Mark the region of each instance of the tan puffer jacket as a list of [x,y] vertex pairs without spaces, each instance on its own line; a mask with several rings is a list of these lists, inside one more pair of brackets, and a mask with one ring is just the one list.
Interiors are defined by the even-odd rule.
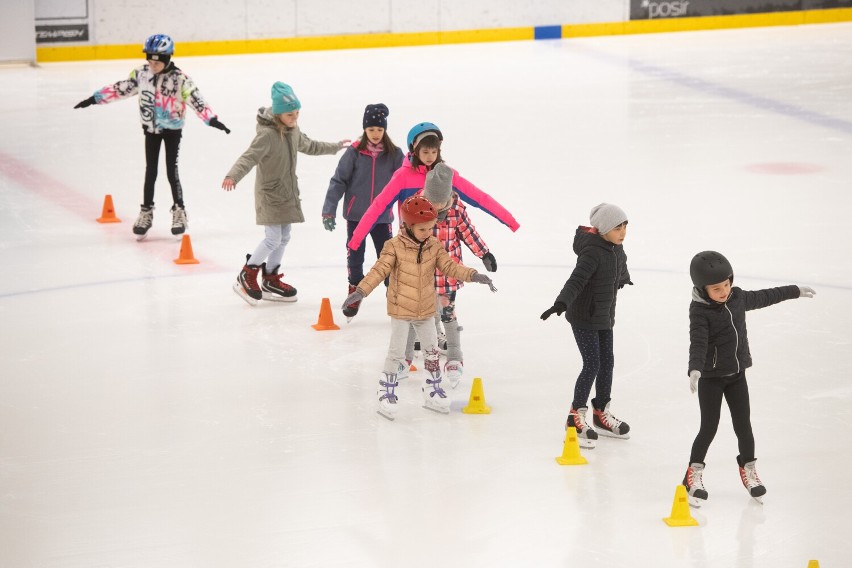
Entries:
[[[424,242],[422,247],[405,233],[401,233],[386,242],[379,257],[374,265],[357,286],[367,296],[389,276],[389,283],[387,294],[387,312],[389,316],[401,319],[421,320],[433,317],[435,313],[435,268],[439,268],[442,273],[458,280],[470,282],[476,273],[474,269],[455,263],[437,239],[431,236]],[[418,263],[418,252],[421,258]]]

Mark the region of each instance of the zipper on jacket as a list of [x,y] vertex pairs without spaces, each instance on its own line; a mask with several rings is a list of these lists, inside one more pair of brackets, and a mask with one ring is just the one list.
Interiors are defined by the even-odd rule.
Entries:
[[732,327],[734,331],[736,340],[735,343],[735,352],[734,354],[737,365],[737,373],[741,372],[740,371],[740,365],[738,357],[738,350],[739,340],[738,333],[735,326],[733,317],[732,313],[728,307],[726,302],[724,307],[728,311],[731,321]]

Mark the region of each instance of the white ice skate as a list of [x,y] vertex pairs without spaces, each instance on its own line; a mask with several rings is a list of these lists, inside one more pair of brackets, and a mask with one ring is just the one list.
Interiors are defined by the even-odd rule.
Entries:
[[154,207],[152,206],[149,208],[142,207],[138,217],[133,226],[133,232],[136,236],[136,241],[143,241],[147,236],[147,234],[151,227],[153,222],[153,213]]
[[450,360],[445,364],[444,369],[446,379],[451,389],[455,389],[458,385],[463,375],[463,362],[456,360]]
[[411,361],[404,361],[399,364],[399,369],[397,373],[397,382],[409,378],[410,372],[410,367]]
[[603,410],[597,409],[593,409],[593,423],[595,427],[595,431],[601,435],[609,437],[624,439],[628,439],[630,427],[627,423],[620,420],[614,416],[610,410],[610,403],[607,403]]
[[581,448],[590,449],[594,449],[598,438],[597,432],[588,425],[586,421],[586,415],[588,408],[584,406],[576,409],[572,406],[565,427],[566,429],[571,426],[575,427],[577,432],[578,444]]
[[425,381],[421,389],[424,397],[424,408],[443,414],[449,414],[451,401],[446,393],[441,386],[442,379],[439,371],[430,371],[430,378]]
[[741,480],[745,488],[753,499],[763,505],[763,498],[766,493],[766,488],[762,483],[756,471],[756,459],[739,466]]
[[378,414],[387,419],[393,421],[398,408],[398,398],[395,393],[395,389],[398,385],[398,378],[396,373],[383,373],[383,377],[379,381],[379,387],[377,392],[378,398]]
[[689,505],[695,508],[700,508],[701,505],[705,503],[708,497],[708,493],[703,485],[703,471],[706,464],[699,462],[695,462],[690,464],[686,472],[682,483],[687,489],[687,498]]

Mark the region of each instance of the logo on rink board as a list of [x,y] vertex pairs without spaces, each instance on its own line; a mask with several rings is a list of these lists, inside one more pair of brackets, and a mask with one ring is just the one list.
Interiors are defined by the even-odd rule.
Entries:
[[688,7],[690,2],[686,0],[656,1],[643,0],[641,4],[642,8],[647,10],[647,14],[648,19],[686,16]]
[[630,20],[642,20],[687,17],[716,16],[740,14],[750,14],[852,7],[852,0],[630,0]]

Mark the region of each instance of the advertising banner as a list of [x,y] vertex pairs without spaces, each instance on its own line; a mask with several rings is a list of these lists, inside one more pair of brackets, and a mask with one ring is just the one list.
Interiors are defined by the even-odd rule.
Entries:
[[37,44],[77,42],[88,42],[90,38],[90,29],[88,0],[35,0],[35,31]]
[[631,0],[630,9],[630,20],[639,20],[685,17],[718,16],[729,15],[808,10],[835,8],[852,7],[852,0]]

